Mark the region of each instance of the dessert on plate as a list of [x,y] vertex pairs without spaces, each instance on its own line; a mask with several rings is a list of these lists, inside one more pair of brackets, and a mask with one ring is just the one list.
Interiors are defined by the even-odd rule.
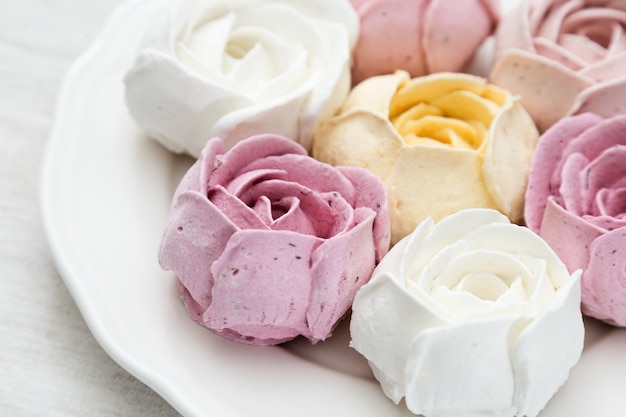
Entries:
[[358,289],[369,280],[374,267],[388,251],[390,237],[385,188],[379,179],[364,169],[348,167],[336,168],[310,158],[303,147],[288,138],[267,134],[254,136],[241,141],[228,151],[220,137],[209,141],[200,157],[183,178],[175,193],[160,249],[159,260],[162,267],[176,274],[184,301],[191,318],[216,333],[231,340],[260,345],[278,344],[302,335],[314,343],[326,339],[348,310]]
[[528,227],[542,236],[553,248],[570,270],[582,269],[582,309],[586,314],[615,325],[626,327],[626,259],[624,255],[626,241],[626,114],[605,118],[595,114],[585,113],[580,115],[565,117],[548,129],[542,137],[530,170],[525,212]]
[[351,345],[367,358],[385,394],[396,403],[404,398],[409,409],[426,417],[445,416],[465,417],[484,416],[535,417],[568,377],[571,368],[578,360],[583,349],[584,330],[580,307],[580,269],[571,274],[546,242],[527,228],[510,223],[507,217],[492,209],[466,209],[451,215],[436,223],[430,218],[425,220],[409,235],[396,244],[376,268],[371,280],[360,289],[354,302],[350,325]]
[[[315,344],[328,338],[341,320],[349,316],[352,347],[366,359],[387,398],[427,417],[536,416],[565,381],[582,353],[584,330],[581,312],[626,327],[626,296],[621,255],[626,189],[623,176],[625,118],[612,116],[624,107],[624,9],[600,0],[590,12],[586,1],[517,1],[500,21],[499,2],[486,0],[443,1],[372,0],[178,0],[168,14],[168,23],[148,32],[137,58],[125,76],[125,99],[132,116],[148,135],[175,153],[186,153],[196,158],[174,193],[158,256],[161,266],[175,274],[185,308],[193,320],[224,338],[253,345],[275,345],[301,337]],[[494,66],[487,78],[460,72],[495,40]],[[594,15],[607,25],[595,25]]]
[[453,2],[445,0],[350,0],[359,14],[360,24],[359,37],[353,53],[352,82],[356,84],[372,76],[392,73],[397,70],[405,70],[413,77],[439,72],[461,72],[466,68],[483,43],[492,33],[499,18],[499,2],[492,0],[466,0]]
[[522,97],[521,102],[534,119],[540,131],[544,131],[564,116],[589,112],[596,113],[606,117],[626,113],[626,31],[625,5],[622,1],[594,0],[566,1],[559,0],[540,1],[515,1],[506,13],[502,15],[495,37],[496,41],[495,63],[489,76],[490,81]]
[[404,71],[397,71],[393,74],[370,77],[353,88],[336,116],[322,122],[315,134],[312,153],[315,158],[331,164],[364,167],[383,180],[387,189],[392,227],[392,244],[413,231],[417,224],[429,216],[437,221],[464,208],[480,207],[498,209],[516,222],[521,221],[528,169],[538,138],[538,132],[531,118],[520,104],[517,97],[479,77],[467,74],[442,72],[414,78]]
[[358,17],[347,0],[181,0],[173,2],[165,25],[158,25],[146,34],[144,44],[125,78],[125,98],[131,115],[149,136],[173,151],[198,157],[208,140],[217,136],[223,140],[226,148],[232,147],[237,141],[256,134],[271,133],[288,137],[309,149],[313,132],[319,120],[329,116],[338,108],[349,90],[351,52],[358,34]]

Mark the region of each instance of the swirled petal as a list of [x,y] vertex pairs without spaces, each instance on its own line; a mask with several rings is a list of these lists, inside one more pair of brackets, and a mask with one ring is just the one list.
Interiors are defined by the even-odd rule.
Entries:
[[[281,170],[285,172],[284,181],[296,183],[321,193],[336,192],[341,194],[344,199],[352,204],[354,201],[356,193],[355,189],[351,181],[341,174],[336,168],[309,157],[308,155],[291,154],[287,155],[269,156],[250,163],[246,168],[251,170],[264,169],[270,169]],[[313,171],[317,175],[310,175]]]
[[607,50],[586,36],[565,33],[560,36],[560,45],[566,50],[571,51],[583,64],[583,66],[603,60],[608,55]]
[[[595,118],[598,122],[578,135],[570,137],[570,142],[565,151],[565,155],[579,152],[583,154],[590,160],[594,160],[603,152],[607,149],[616,145],[626,145],[626,135],[623,134],[626,130],[626,115],[617,116],[609,119],[605,119],[597,115],[590,115],[584,116],[576,116],[576,120],[579,120]],[[572,117],[568,119],[574,120]]]
[[[420,333],[413,341],[406,366],[405,377],[407,387],[406,404],[413,413],[429,416],[451,416],[468,417],[476,415],[485,410],[490,410],[490,415],[502,417],[516,415],[511,401],[515,387],[509,352],[509,331],[514,322],[519,319],[513,317],[501,317],[482,321],[464,322],[457,326],[450,326],[428,329]],[[484,365],[489,363],[489,371],[485,372]]]
[[[317,159],[333,165],[346,165],[364,168],[381,178],[387,178],[399,151],[403,145],[403,140],[394,129],[389,120],[377,114],[361,110],[354,110],[333,118],[320,126],[316,134],[313,147],[313,156]],[[372,152],[375,152],[376,158],[372,158]]]
[[271,228],[275,230],[291,230],[313,235],[323,238],[327,238],[343,232],[352,226],[353,218],[353,208],[350,202],[346,201],[340,193],[336,192],[325,193],[294,182],[288,182],[280,180],[268,180],[252,186],[241,198],[242,203],[252,204],[260,196],[265,196],[270,200],[276,213],[272,215],[274,219],[271,224]]
[[[448,71],[459,72],[463,69],[479,46],[493,31],[497,18],[490,9],[485,7],[485,2],[481,0],[472,0],[452,3],[445,0],[435,0],[430,3],[426,12],[423,39],[422,43],[429,73]],[[460,20],[459,16],[464,16]]]
[[[596,216],[592,215],[586,215],[582,218],[588,221],[595,226],[599,228],[604,230],[609,231],[626,226],[626,220],[624,214],[625,214],[622,210],[619,216],[610,216],[605,214],[601,214]],[[623,207],[625,200],[619,201],[619,207]],[[622,191],[619,195],[619,197],[623,197],[626,193]]]
[[214,284],[211,292],[213,297],[212,301],[203,315],[204,324],[219,333],[227,330],[245,335],[256,342],[261,342],[265,339],[278,340],[288,340],[300,334],[307,336],[311,335],[305,316],[311,291],[312,279],[310,269],[311,255],[315,246],[319,243],[319,239],[313,236],[289,232],[264,231],[260,230],[240,230],[233,234],[220,256],[211,266],[210,270],[214,278]]
[[[581,194],[583,201],[588,202],[585,213],[596,215],[603,215],[595,203],[597,197],[602,190],[616,190],[626,187],[626,144],[613,146],[607,149],[589,164],[583,174],[585,179],[584,186],[581,190]],[[610,214],[622,214],[622,212]],[[622,203],[621,206],[626,205]]]
[[[609,221],[615,225],[612,227],[604,227],[605,229],[610,230],[619,227],[626,227],[626,186],[620,186],[619,188],[611,189],[604,189],[599,191],[596,195],[596,206],[599,213],[597,217],[601,218],[604,217],[604,222]],[[622,180],[626,180],[626,177],[622,177]]]
[[175,204],[177,195],[185,191],[195,191],[201,193],[206,193],[206,185],[217,160],[218,156],[224,154],[223,142],[218,138],[212,138],[203,149],[200,157],[190,168],[181,179],[176,188],[172,201],[172,205]]
[[[430,216],[437,222],[447,215],[468,207],[477,207],[498,208],[489,194],[482,177],[482,158],[477,152],[461,149],[451,149],[424,146],[414,147],[403,147],[385,181],[389,197],[389,209],[391,221],[395,226],[392,231],[392,242],[396,242],[413,231],[419,222]],[[419,172],[428,172],[428,178],[420,177]]]
[[[515,387],[514,402],[517,406],[517,415],[536,416],[545,406],[552,396],[568,378],[570,369],[576,364],[582,353],[584,337],[584,328],[580,311],[580,269],[558,291],[546,307],[521,332],[511,354],[511,360],[515,377]],[[543,381],[537,385],[535,381]]]
[[392,119],[420,102],[430,102],[439,97],[451,91],[459,90],[480,95],[484,92],[487,87],[487,80],[472,75],[459,73],[451,77],[447,74],[444,73],[440,74],[431,74],[430,76],[413,78],[407,82],[400,85],[389,106],[389,118]]
[[583,299],[583,311],[600,319],[607,320],[619,326],[626,326],[626,257],[624,253],[626,249],[626,228],[620,228],[606,233],[595,239],[591,245],[589,263],[583,274],[583,282],[584,288],[589,290],[591,296]]
[[268,229],[268,225],[266,225],[253,209],[247,205],[241,200],[226,190],[222,186],[218,185],[209,189],[208,198],[218,210],[228,217],[239,229]]
[[564,31],[563,27],[566,20],[574,11],[581,10],[584,6],[584,0],[577,0],[573,1],[539,1],[532,5],[533,33],[535,36],[547,39],[553,42],[558,42],[560,33]]
[[580,71],[581,74],[591,78],[597,82],[605,82],[620,77],[624,75],[624,68],[626,68],[626,52],[622,52],[611,57],[611,59],[601,60],[587,66]]
[[[272,214],[272,220],[270,224],[272,230],[287,230],[307,234],[316,235],[316,230],[320,230],[318,226],[308,214],[307,211],[302,209],[301,200],[294,197],[285,197],[273,203],[271,208]],[[279,206],[280,212],[276,216],[277,206]]]
[[555,169],[554,161],[560,161],[569,141],[600,122],[602,118],[592,114],[583,114],[576,116],[570,117],[562,121],[545,132],[538,144],[534,154],[533,161],[529,174],[528,186],[525,198],[524,218],[528,227],[535,232],[539,232],[548,197],[555,196],[560,185],[559,168]]
[[626,102],[623,100],[626,95],[626,75],[606,82],[596,84],[586,89],[580,93],[577,99],[569,110],[569,114],[573,114],[587,112],[592,112],[604,117],[610,117],[622,114],[626,114]]
[[234,179],[223,186],[227,192],[239,198],[248,191],[250,187],[263,181],[276,180],[286,180],[287,172],[281,169],[263,168],[258,169],[251,169],[251,170],[233,178]]
[[[393,74],[369,78],[358,85],[351,91],[344,103],[340,114],[322,123],[315,133],[312,154],[315,158],[335,166],[353,166],[365,168],[380,178],[386,178],[399,150],[405,142],[397,133],[388,118],[389,110],[389,104],[399,85],[409,80],[409,74],[405,71],[397,71]],[[377,157],[372,158],[373,151]]]
[[575,32],[578,27],[585,26],[589,24],[597,24],[598,21],[603,22],[609,22],[613,21],[623,25],[626,24],[626,11],[622,11],[615,8],[611,8],[608,4],[604,7],[589,7],[569,13],[567,17],[563,22],[563,32]]
[[452,245],[437,253],[419,278],[428,282],[429,291],[434,301],[446,308],[454,319],[472,320],[496,316],[527,314],[529,294],[535,285],[535,277],[524,262],[522,257],[489,249],[470,250],[469,245],[464,245],[466,250],[457,255],[454,251],[447,251]]
[[244,142],[235,146],[222,156],[212,169],[208,182],[209,187],[218,184],[227,184],[238,176],[248,171],[248,166],[255,161],[274,155],[279,156],[289,154],[306,155],[306,150],[301,146],[294,142],[286,141],[274,135],[261,134],[251,137]]
[[346,99],[341,109],[341,113],[346,113],[351,110],[367,110],[379,115],[384,118],[388,118],[390,111],[390,104],[392,99],[400,86],[404,85],[410,81],[410,75],[407,71],[398,70],[392,74],[368,78],[354,87]]
[[505,214],[514,222],[519,222],[523,217],[525,191],[528,183],[528,174],[539,138],[539,134],[533,121],[516,99],[512,99],[502,107],[501,111],[493,120],[486,143],[482,172],[488,192],[499,210]]
[[247,106],[240,106],[236,109],[233,109],[214,123],[211,131],[212,135],[222,137],[226,147],[230,148],[242,140],[261,133],[269,133],[290,138],[299,138],[299,116],[305,97],[298,91],[269,102],[251,103]]
[[354,52],[354,65],[353,74],[354,82],[358,83],[372,76],[384,74],[399,68],[403,68],[414,76],[423,75],[429,72],[424,55],[421,37],[424,30],[424,19],[429,2],[424,0],[404,1],[371,1],[363,6],[352,0],[361,20],[361,29],[359,39]]
[[[414,336],[428,328],[444,325],[445,321],[428,307],[416,302],[401,283],[401,279],[398,274],[383,267],[381,274],[376,276],[357,293],[350,323],[350,332],[352,336],[351,346],[368,358],[385,394],[397,404],[406,395],[405,374],[405,365],[411,353]],[[393,251],[388,255],[397,259],[397,255],[402,251]],[[406,317],[419,317],[421,320],[405,320]],[[378,343],[368,343],[374,339]],[[383,310],[386,314],[377,314]],[[390,350],[396,353],[390,355]],[[384,257],[383,263],[388,259]]]
[[[211,303],[210,295],[213,284],[213,277],[210,272],[211,265],[220,255],[224,249],[229,238],[237,229],[231,221],[201,194],[195,191],[185,191],[176,198],[175,205],[170,214],[159,250],[159,262],[162,268],[169,270],[173,270],[193,301],[205,310]],[[198,316],[192,319],[199,320]]]
[[585,172],[590,160],[582,154],[578,153],[573,153],[565,156],[561,172],[561,183],[557,191],[559,195],[559,201],[565,209],[575,215],[580,216],[587,212],[589,207],[593,201],[593,197],[586,194],[584,186],[587,181]]
[[503,13],[496,29],[496,41],[494,54],[496,59],[499,59],[503,54],[512,49],[519,49],[525,51],[534,52],[533,42],[531,34],[533,30],[531,26],[532,20],[518,17],[523,16],[530,16],[530,2],[524,1],[515,1],[508,9],[506,13]]
[[[320,37],[316,27],[311,25],[307,17],[285,3],[258,3],[237,10],[235,23],[229,38],[227,55],[233,62],[231,68],[224,68],[221,73],[225,73],[238,90],[245,91],[252,97],[261,101],[273,100],[292,91],[297,91],[302,83],[307,83],[308,69],[306,63],[308,57],[320,55]],[[282,25],[276,25],[276,16],[281,16]],[[297,42],[293,41],[297,36]]]
[[430,101],[430,104],[438,108],[449,117],[467,122],[475,121],[489,128],[494,118],[499,112],[501,108],[500,104],[469,91],[461,90],[453,90],[438,96]]
[[[145,129],[147,134],[156,139],[174,152],[188,152],[194,155],[199,155],[207,141],[212,137],[219,136],[216,131],[210,129],[221,117],[236,109],[254,104],[248,97],[236,94],[222,86],[210,83],[177,62],[173,57],[156,50],[147,50],[140,53],[133,68],[125,77],[126,88],[125,93],[131,115]],[[178,100],[182,90],[185,92],[185,100]],[[184,144],[174,138],[185,138]],[[155,89],[155,84],[161,87]]]
[[338,320],[342,318],[351,306],[357,291],[370,279],[375,266],[375,243],[372,237],[373,222],[377,213],[368,208],[355,209],[354,226],[350,230],[326,240],[314,250],[311,259],[312,290],[308,309],[306,313],[307,321],[313,340],[323,340],[331,332]]
[[541,225],[540,223],[541,236],[552,248],[557,253],[559,257],[567,266],[570,272],[580,269],[586,268],[589,260],[589,248],[594,240],[603,233],[603,230],[595,226],[589,222],[565,210],[552,197],[548,197]]
[[534,38],[535,51],[541,56],[548,59],[561,64],[566,67],[574,71],[579,71],[588,62],[571,51],[571,50],[553,42],[542,38]]
[[[546,58],[520,50],[510,50],[495,65],[489,77],[491,82],[513,93],[521,96],[521,104],[529,112],[540,131],[544,131],[561,118],[571,112],[571,103],[575,102],[581,93],[592,85],[592,80],[560,65]],[[550,100],[544,99],[550,96]]]
[[403,260],[400,266],[400,275],[409,280],[413,277],[418,277],[420,273],[437,253],[447,246],[460,241],[473,229],[485,224],[509,224],[510,220],[502,214],[494,210],[476,209],[466,209],[472,211],[472,216],[448,216],[437,223],[437,227],[433,227],[435,223],[432,218],[428,218],[421,222],[407,238],[402,240],[404,249]]
[[356,195],[356,200],[353,205],[358,208],[361,207],[368,207],[375,211],[377,215],[374,220],[373,229],[374,243],[375,241],[376,262],[380,262],[386,254],[389,248],[390,242],[390,223],[388,211],[388,200],[385,198],[381,199],[381,196],[386,196],[386,191],[382,182],[372,174],[367,171],[357,168],[346,166],[341,166],[336,168],[347,178],[351,181],[355,189],[360,191]]
[[[520,253],[545,260],[548,275],[552,280],[552,286],[557,289],[570,277],[567,269],[561,260],[551,248],[547,242],[538,235],[527,228],[522,226],[512,225],[501,223],[492,223],[483,225],[474,229],[463,236],[463,239],[469,243],[472,249],[481,249],[498,250],[509,253]],[[489,239],[484,238],[489,235]],[[510,238],[514,235],[514,239]]]

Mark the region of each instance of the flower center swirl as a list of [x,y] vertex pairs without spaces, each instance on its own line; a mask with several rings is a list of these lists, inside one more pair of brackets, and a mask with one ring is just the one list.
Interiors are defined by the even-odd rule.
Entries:
[[469,230],[455,218],[447,218],[430,231],[428,236],[414,235],[405,250],[415,256],[405,255],[404,275],[407,279],[407,289],[423,300],[442,315],[460,320],[491,315],[528,314],[539,310],[551,299],[561,284],[556,277],[556,254],[550,259],[545,259],[546,245],[532,232],[522,227],[505,223],[501,221],[483,225],[473,230]]
[[477,82],[469,77],[460,77],[454,80],[444,79],[432,79],[420,77],[401,83],[391,101],[389,117],[394,127],[408,146],[418,144],[478,150],[485,144],[488,131],[494,119],[506,101],[506,95],[495,86]]

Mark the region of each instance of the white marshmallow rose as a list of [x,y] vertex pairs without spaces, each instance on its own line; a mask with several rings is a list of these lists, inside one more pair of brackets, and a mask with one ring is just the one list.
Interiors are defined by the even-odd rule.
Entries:
[[146,42],[125,78],[126,100],[130,113],[147,134],[174,152],[199,156],[207,141],[218,135],[229,149],[241,139],[260,133],[274,133],[293,139],[308,149],[317,123],[340,107],[350,88],[350,56],[358,35],[358,17],[348,0],[177,0],[170,11],[169,25],[159,25],[155,32],[146,34]]
[[413,232],[393,247],[376,269],[370,282],[361,288],[354,301],[351,322],[351,345],[367,358],[386,395],[397,404],[404,396],[410,411],[429,417],[536,416],[567,378],[570,370],[580,357],[583,345],[584,331],[580,307],[580,270],[571,275],[547,243],[527,228],[510,223],[507,217],[492,209],[467,209],[447,217],[436,224],[430,219],[423,221]]

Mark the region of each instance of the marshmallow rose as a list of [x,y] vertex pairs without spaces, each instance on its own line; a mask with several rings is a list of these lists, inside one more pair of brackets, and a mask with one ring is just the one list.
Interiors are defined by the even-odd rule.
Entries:
[[393,243],[412,232],[419,222],[428,217],[433,217],[435,221],[464,208],[482,207],[500,210],[516,222],[522,219],[528,169],[539,134],[532,120],[514,97],[506,91],[489,84],[482,78],[462,73],[438,73],[412,79],[406,71],[398,71],[393,74],[369,78],[352,90],[338,115],[322,123],[314,136],[313,157],[330,164],[366,167],[384,181],[388,191]]
[[127,104],[132,116],[147,133],[173,151],[198,157],[207,141],[214,136],[221,137],[227,149],[243,138],[262,133],[280,134],[296,141],[309,150],[313,132],[319,120],[331,115],[341,104],[351,86],[350,71],[351,52],[358,34],[358,17],[347,0],[177,0],[169,18],[169,25],[155,25],[157,30],[146,35],[146,42],[125,78]]
[[229,339],[254,344],[277,344],[302,335],[314,342],[327,339],[336,324],[350,308],[356,291],[369,280],[376,263],[386,254],[389,246],[389,224],[384,187],[380,180],[366,170],[355,168],[336,168],[310,158],[304,148],[289,139],[273,135],[260,135],[243,140],[226,153],[219,137],[209,141],[200,158],[189,170],[176,190],[160,249],[160,264],[166,270],[173,270],[178,278],[184,301],[190,315],[196,322]]
[[525,214],[528,227],[540,234],[555,250],[571,271],[582,268],[582,305],[584,313],[619,326],[626,326],[626,115],[604,118],[594,114],[587,113],[563,118],[542,136],[530,171]]
[[411,412],[428,417],[443,416],[468,417],[535,417],[569,376],[570,370],[582,353],[584,330],[580,306],[580,271],[571,275],[547,243],[527,228],[513,224],[499,212],[488,209],[469,209],[454,214],[435,224],[430,218],[422,222],[413,233],[394,246],[375,270],[370,282],[361,288],[354,301],[351,319],[351,345],[366,358],[387,396],[397,404],[404,397]]
[[358,41],[354,52],[353,81],[357,83],[371,76],[392,73],[398,69],[406,70],[414,77],[445,71],[462,71],[474,55],[482,43],[492,32],[498,20],[497,2],[492,0],[465,0],[453,2],[446,0],[350,0],[358,12],[361,24]]
[[532,116],[542,132],[564,116],[588,112],[593,112],[606,116],[626,113],[626,10],[625,3],[607,0],[546,0],[542,1],[516,1],[514,7],[502,16],[496,35],[496,62],[490,77],[490,81],[521,96],[522,103]]

